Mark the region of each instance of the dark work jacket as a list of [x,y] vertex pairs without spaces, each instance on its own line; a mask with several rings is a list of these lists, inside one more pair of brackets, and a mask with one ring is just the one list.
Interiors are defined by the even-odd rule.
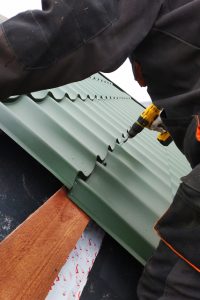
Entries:
[[110,72],[120,66],[131,53],[141,62],[143,73],[149,87],[148,91],[154,102],[160,107],[174,110],[178,108],[180,114],[191,114],[199,110],[200,61],[199,46],[200,21],[199,23],[200,0],[86,0],[82,1],[72,0],[42,0],[42,10],[28,11],[8,20],[1,25],[0,32],[0,100],[10,95],[48,88],[83,79],[98,71]]
[[149,87],[148,91],[155,104],[161,108],[165,108],[167,113],[180,117],[191,115],[199,111],[200,95],[200,63],[199,46],[200,24],[199,20],[200,0],[78,0],[42,0],[42,10],[28,11],[6,21],[0,26],[0,100],[14,94],[22,94],[37,90],[53,87],[83,79],[98,71],[111,72],[121,65],[127,57],[131,55],[141,62],[143,74]]
[[[123,63],[126,58],[131,57],[141,63],[143,75],[148,86],[148,91],[154,103],[160,108],[164,108],[168,118],[177,119],[186,118],[185,127],[189,121],[186,119],[200,112],[200,54],[199,47],[200,23],[199,18],[200,0],[83,0],[42,0],[42,11],[38,10],[24,12],[4,22],[0,28],[0,99],[2,100],[13,94],[22,94],[37,90],[54,87],[83,79],[99,71],[108,72],[113,71]],[[179,127],[179,136],[181,140],[184,133],[182,123]],[[173,129],[166,125],[174,138]],[[177,145],[180,147],[181,141],[177,141]]]
[[99,71],[109,72],[114,70],[122,64],[131,53],[149,33],[158,15],[164,0],[53,0],[42,0],[42,11],[38,10],[24,12],[4,22],[0,28],[0,99],[2,100],[11,95],[16,94],[23,94],[28,92],[57,86],[83,79]]
[[200,19],[199,15],[200,9],[200,0],[168,0],[163,3],[162,8],[158,17],[154,24],[152,29],[148,35],[133,53],[133,57],[141,63],[143,75],[147,84],[149,93],[152,99],[157,106],[165,109],[167,115],[174,119],[182,119],[197,114],[200,110]]

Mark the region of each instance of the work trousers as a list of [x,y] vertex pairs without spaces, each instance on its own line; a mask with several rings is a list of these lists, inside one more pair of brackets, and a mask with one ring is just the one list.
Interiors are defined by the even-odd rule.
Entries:
[[200,142],[198,139],[198,134],[200,130],[199,125],[199,116],[198,115],[187,118],[184,118],[178,121],[174,119],[164,120],[178,147],[184,153],[191,165],[193,169],[190,174],[182,178],[182,182],[174,198],[173,202],[167,211],[156,224],[155,228],[161,239],[160,243],[154,254],[147,263],[138,286],[138,296],[139,300],[191,300],[200,299]]
[[146,265],[142,277],[138,286],[138,295],[139,299],[146,300],[191,300],[200,299],[200,275],[183,260],[167,247],[165,243],[161,241],[155,253]]

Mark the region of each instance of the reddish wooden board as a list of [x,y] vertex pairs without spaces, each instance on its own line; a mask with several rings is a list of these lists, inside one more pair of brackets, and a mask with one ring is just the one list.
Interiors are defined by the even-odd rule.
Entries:
[[48,292],[50,287],[63,264],[87,225],[89,221],[88,217],[68,199],[64,188],[62,188],[13,232],[3,241],[0,244],[0,299],[5,300],[21,299],[36,300],[44,300]]

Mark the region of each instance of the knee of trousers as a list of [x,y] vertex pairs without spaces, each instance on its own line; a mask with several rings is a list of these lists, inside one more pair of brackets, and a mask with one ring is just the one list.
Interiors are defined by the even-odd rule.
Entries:
[[186,262],[193,268],[200,273],[200,204],[200,163],[186,176],[182,178],[183,183],[180,186],[174,198],[173,202],[165,214],[161,218],[156,225],[155,228],[161,238],[172,251]]

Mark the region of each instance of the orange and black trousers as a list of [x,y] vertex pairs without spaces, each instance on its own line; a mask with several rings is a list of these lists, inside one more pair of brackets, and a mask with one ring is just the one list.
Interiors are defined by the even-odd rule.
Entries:
[[160,243],[154,254],[147,263],[138,286],[138,296],[139,300],[191,300],[200,299],[200,116],[197,114],[190,117],[178,119],[174,119],[162,118],[165,124],[173,137],[176,144],[186,157],[192,167],[192,171],[186,176],[181,179],[182,181],[171,205],[167,211],[156,224],[155,228],[161,239]]

